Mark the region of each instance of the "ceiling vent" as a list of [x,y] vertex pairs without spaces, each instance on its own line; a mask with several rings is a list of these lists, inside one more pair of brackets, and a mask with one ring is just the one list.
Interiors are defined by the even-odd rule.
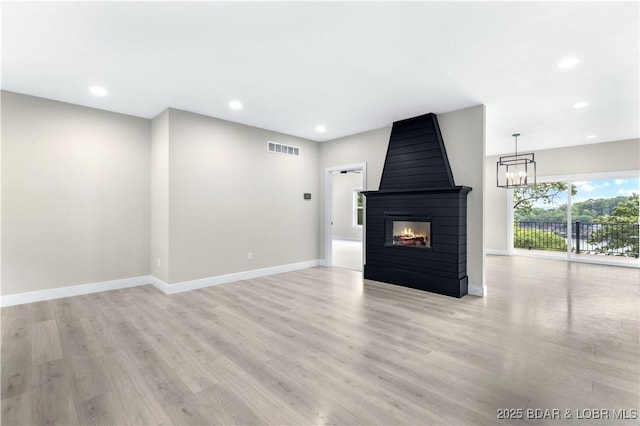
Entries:
[[270,141],[267,141],[267,151],[273,153],[289,155],[296,156],[300,156],[300,149],[301,148],[282,144]]

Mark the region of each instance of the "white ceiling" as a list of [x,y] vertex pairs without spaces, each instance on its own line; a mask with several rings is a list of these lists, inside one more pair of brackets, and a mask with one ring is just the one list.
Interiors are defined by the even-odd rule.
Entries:
[[[487,124],[487,155],[513,151],[512,132],[521,132],[520,151],[640,137],[640,35],[639,2],[626,2],[236,2],[70,2],[19,2],[2,4],[2,89],[148,118],[172,107],[320,141],[324,141],[389,125],[394,121],[429,112],[440,113],[485,103]],[[559,60],[573,55],[581,60],[573,69],[558,69]],[[91,85],[105,86],[109,95],[100,99],[87,92]],[[245,108],[235,112],[227,107],[231,98],[240,100]],[[320,135],[314,130],[317,124],[325,124],[328,130]],[[574,103],[588,101],[588,107],[575,110]]]

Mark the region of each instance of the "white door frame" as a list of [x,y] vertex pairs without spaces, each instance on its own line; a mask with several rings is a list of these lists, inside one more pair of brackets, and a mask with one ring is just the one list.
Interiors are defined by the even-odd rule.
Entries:
[[[325,168],[325,221],[324,225],[325,231],[325,257],[324,262],[325,266],[332,266],[332,235],[333,193],[332,174],[344,171],[353,171],[360,170],[362,173],[362,185],[363,191],[367,191],[367,163],[363,162]],[[363,201],[363,222],[362,245],[362,263],[364,266],[365,260],[365,245],[366,239],[365,235],[366,225],[366,196]]]

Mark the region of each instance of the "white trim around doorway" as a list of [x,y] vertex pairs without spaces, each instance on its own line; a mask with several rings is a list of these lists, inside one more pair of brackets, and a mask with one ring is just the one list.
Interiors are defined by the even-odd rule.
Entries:
[[[325,216],[324,225],[325,247],[324,266],[332,266],[332,224],[333,202],[333,195],[332,174],[347,171],[361,171],[362,175],[362,191],[367,191],[367,162],[328,167],[325,170],[324,176],[325,190]],[[365,260],[365,247],[366,239],[365,235],[366,223],[366,214],[364,214],[365,217],[363,225],[362,248],[363,257],[362,263],[364,266]],[[366,213],[366,196],[363,202],[363,212]]]

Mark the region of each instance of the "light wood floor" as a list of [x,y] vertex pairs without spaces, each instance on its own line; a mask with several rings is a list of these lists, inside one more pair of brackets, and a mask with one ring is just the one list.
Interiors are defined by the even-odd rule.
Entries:
[[362,271],[363,267],[363,256],[362,249],[363,251],[362,241],[354,241],[338,239],[332,239],[332,266],[350,269],[356,271]]
[[[639,304],[640,270],[516,257],[489,257],[487,263],[488,297],[456,299],[361,279],[360,273],[338,268],[316,268],[167,296],[147,286],[12,307],[2,309],[2,424],[474,424],[566,424],[565,410],[570,410],[576,425],[590,422],[575,418],[594,409],[639,409]],[[537,409],[562,409],[560,420],[497,420],[498,409]],[[593,420],[593,424],[638,424],[638,420],[617,421],[612,418]]]

